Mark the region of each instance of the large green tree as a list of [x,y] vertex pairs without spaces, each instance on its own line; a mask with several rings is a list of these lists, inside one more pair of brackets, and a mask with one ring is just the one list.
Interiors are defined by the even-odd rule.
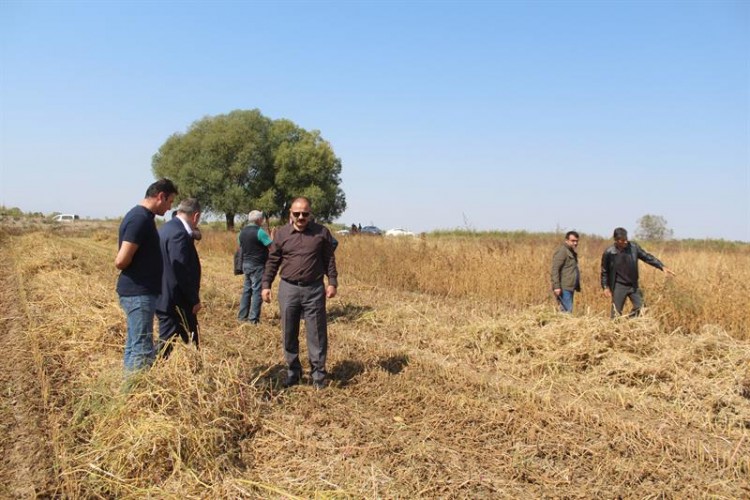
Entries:
[[330,144],[322,138],[319,131],[308,131],[285,119],[271,120],[255,110],[237,110],[225,115],[206,117],[193,123],[185,133],[176,133],[169,137],[152,159],[152,171],[158,177],[168,177],[176,182],[182,197],[196,197],[210,212],[225,214],[227,229],[233,229],[235,215],[254,209],[262,210],[271,216],[279,216],[283,221],[288,218],[289,204],[292,197],[305,195],[311,199],[317,219],[327,222],[340,215],[346,207],[345,196],[340,187],[341,160],[336,157]]

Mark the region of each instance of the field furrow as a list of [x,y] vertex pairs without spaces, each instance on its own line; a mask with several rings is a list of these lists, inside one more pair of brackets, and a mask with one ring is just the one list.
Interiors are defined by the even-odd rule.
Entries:
[[[340,248],[341,294],[329,302],[331,387],[319,392],[307,384],[284,391],[277,304],[264,305],[262,325],[253,327],[235,322],[242,279],[231,274],[232,235],[208,232],[198,246],[204,270],[201,352],[178,345],[169,361],[157,364],[128,387],[122,384],[121,361],[125,324],[114,291],[116,234],[55,235],[36,232],[3,239],[2,321],[4,346],[23,331],[28,343],[21,357],[3,359],[13,376],[2,379],[10,392],[19,384],[28,401],[26,419],[9,426],[10,435],[31,438],[50,457],[40,476],[32,476],[28,486],[73,497],[312,497],[316,496],[461,498],[534,497],[741,497],[750,495],[750,345],[709,320],[698,329],[667,328],[657,312],[634,321],[612,321],[597,312],[562,316],[545,303],[521,307],[470,294],[434,293],[369,280],[359,259],[378,260],[378,255],[356,256],[361,242]],[[3,443],[4,475],[15,485],[30,465]],[[16,409],[5,402],[2,408],[5,423]]]

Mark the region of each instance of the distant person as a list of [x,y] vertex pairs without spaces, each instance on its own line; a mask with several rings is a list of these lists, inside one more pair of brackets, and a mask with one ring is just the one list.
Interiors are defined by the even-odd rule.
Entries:
[[353,234],[357,234],[358,232],[358,226],[353,223],[351,226],[350,233]]
[[579,234],[575,231],[568,231],[565,236],[564,243],[557,248],[553,256],[551,268],[551,279],[553,292],[558,301],[561,311],[571,313],[573,312],[574,296],[574,292],[580,292],[580,274],[578,263],[577,247],[579,243]]
[[645,251],[635,243],[628,241],[628,234],[624,228],[618,227],[613,232],[614,244],[606,249],[602,255],[601,268],[601,285],[606,296],[612,299],[611,317],[621,315],[626,298],[630,299],[632,307],[629,317],[638,316],[643,305],[643,297],[639,285],[638,259],[654,267],[661,270],[666,274],[674,276],[675,274],[658,259]]
[[135,371],[151,365],[155,356],[153,341],[153,324],[157,299],[161,291],[163,265],[161,255],[159,235],[155,223],[155,215],[163,216],[171,207],[178,190],[171,180],[162,178],[150,185],[143,200],[126,214],[119,227],[118,248],[115,265],[121,272],[118,278],[116,288],[121,306],[127,318],[127,334],[124,353],[124,368],[126,373]]
[[238,236],[238,243],[243,257],[242,266],[244,277],[244,282],[238,317],[239,322],[247,322],[253,324],[259,324],[262,304],[261,289],[261,283],[264,269],[268,256],[268,248],[273,240],[262,227],[265,217],[261,211],[253,210],[248,215],[248,223],[240,232]]
[[179,204],[176,216],[159,229],[161,255],[164,268],[161,287],[161,293],[156,304],[156,313],[159,323],[159,338],[157,350],[164,358],[168,357],[172,349],[172,338],[178,336],[187,344],[192,341],[199,348],[199,340],[197,314],[202,308],[200,297],[201,266],[193,235],[201,216],[201,208],[197,199],[187,198]]
[[[292,222],[278,229],[272,243],[262,280],[262,297],[265,302],[271,302],[271,284],[279,270],[281,278],[278,293],[280,306],[284,356],[287,366],[287,375],[283,386],[290,387],[299,383],[302,376],[302,368],[299,357],[299,340],[300,320],[305,319],[307,345],[313,388],[320,389],[326,387],[327,328],[326,299],[335,297],[337,290],[337,273],[332,235],[327,228],[311,220],[311,201],[303,196],[292,200],[291,213]],[[324,285],[324,275],[328,276],[328,286]]]

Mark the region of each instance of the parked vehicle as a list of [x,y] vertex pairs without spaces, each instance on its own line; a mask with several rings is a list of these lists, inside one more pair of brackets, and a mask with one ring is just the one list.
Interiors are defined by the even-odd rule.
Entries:
[[382,230],[375,226],[366,226],[361,229],[360,233],[366,235],[375,235],[379,236],[383,234]]
[[402,228],[394,228],[386,231],[385,234],[387,236],[411,236],[412,238],[416,234],[410,231],[409,231]]
[[52,220],[56,222],[73,222],[79,220],[80,218],[78,215],[74,214],[59,214],[54,217],[53,218]]

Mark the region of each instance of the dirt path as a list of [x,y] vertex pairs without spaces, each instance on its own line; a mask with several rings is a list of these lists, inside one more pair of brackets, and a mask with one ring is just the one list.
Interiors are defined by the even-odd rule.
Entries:
[[6,240],[0,243],[0,314],[0,388],[2,396],[0,400],[0,486],[0,498],[28,498],[51,495],[55,484],[52,463],[52,451],[49,443],[40,385],[37,376],[24,328],[27,318],[23,305],[20,279]]

